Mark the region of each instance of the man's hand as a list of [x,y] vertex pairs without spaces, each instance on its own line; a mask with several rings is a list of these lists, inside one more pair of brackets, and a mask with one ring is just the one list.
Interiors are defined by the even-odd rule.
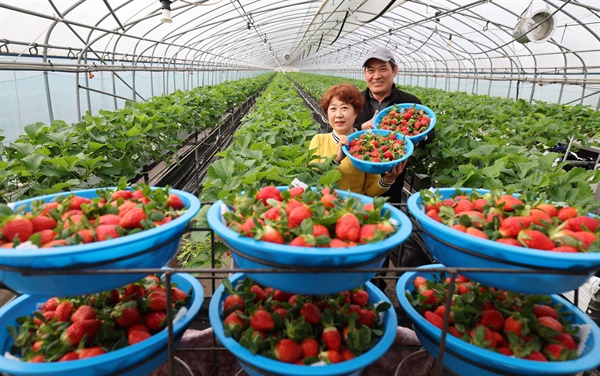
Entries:
[[407,160],[404,160],[404,161],[394,166],[390,172],[385,172],[383,179],[383,181],[387,184],[393,184],[398,176],[402,173],[407,163]]
[[361,125],[361,129],[364,130],[373,129],[374,127],[373,125],[375,117],[376,117],[379,111],[377,110],[374,115],[373,118],[366,122]]

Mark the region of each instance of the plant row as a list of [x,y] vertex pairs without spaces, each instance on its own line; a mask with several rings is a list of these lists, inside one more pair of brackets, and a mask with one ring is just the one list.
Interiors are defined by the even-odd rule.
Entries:
[[115,111],[101,111],[95,116],[88,112],[81,121],[70,125],[59,119],[48,125],[40,122],[27,125],[24,133],[16,140],[7,145],[0,145],[0,202],[11,202],[19,199],[74,189],[114,186],[121,178],[132,179],[143,172],[149,165],[163,161],[170,163],[175,161],[177,148],[186,142],[187,136],[218,125],[228,109],[235,108],[262,89],[273,75],[263,75],[252,79],[245,79],[213,86],[200,87],[190,91],[177,91],[172,94],[153,98],[143,102],[127,102],[125,108]]
[[[306,107],[303,100],[288,79],[279,73],[272,81],[257,100],[252,110],[242,119],[242,123],[234,135],[234,139],[228,148],[217,154],[220,158],[209,166],[207,175],[203,182],[201,201],[215,201],[237,192],[251,189],[256,185],[289,186],[295,177],[310,186],[332,186],[341,176],[331,158],[315,164],[308,150],[311,138],[318,132],[319,126],[311,117],[312,111]],[[201,268],[211,265],[211,241],[209,232],[193,232],[188,243],[184,241],[183,250],[177,258],[187,268]],[[217,259],[228,250],[221,242],[214,242],[215,254]],[[204,206],[197,218],[205,218],[209,206]],[[199,223],[200,226],[208,227],[208,223]]]
[[[576,203],[580,206],[589,206],[590,210],[598,206],[593,202],[594,194],[589,184],[600,182],[600,171],[588,170],[579,167],[567,168],[567,163],[562,162],[563,154],[552,152],[556,146],[564,146],[573,138],[572,150],[577,151],[580,147],[600,146],[600,113],[582,105],[571,106],[537,102],[530,104],[523,100],[506,99],[484,95],[473,95],[462,92],[448,92],[433,88],[403,87],[397,85],[400,89],[417,95],[424,104],[435,112],[437,117],[435,140],[423,148],[416,148],[411,163],[415,173],[428,175],[432,186],[445,187],[450,186],[491,189],[501,189],[512,192],[545,192],[551,201]],[[347,78],[290,72],[289,76],[311,95],[318,99],[332,85],[342,82],[351,82],[362,90],[366,87],[365,82]]]

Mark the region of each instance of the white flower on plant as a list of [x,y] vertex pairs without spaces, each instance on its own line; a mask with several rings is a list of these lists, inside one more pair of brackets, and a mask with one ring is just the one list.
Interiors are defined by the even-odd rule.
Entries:
[[139,157],[137,153],[132,155],[132,159],[136,160],[140,158]]

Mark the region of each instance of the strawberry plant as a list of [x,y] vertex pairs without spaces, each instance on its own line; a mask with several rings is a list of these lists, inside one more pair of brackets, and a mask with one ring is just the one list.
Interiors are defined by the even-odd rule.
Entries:
[[410,107],[405,109],[398,106],[393,106],[377,125],[377,128],[399,132],[407,136],[414,136],[420,134],[428,128],[431,122],[431,119],[423,109],[417,109],[416,106]]
[[473,190],[469,195],[458,189],[452,197],[443,199],[438,191],[424,190],[420,192],[425,213],[429,218],[462,232],[500,243],[540,250],[575,253],[582,252],[600,252],[600,220],[596,217],[590,217],[584,208],[571,206],[565,203],[549,203],[545,196],[526,192],[518,197],[497,190],[493,190],[483,194]]
[[[372,349],[383,335],[383,313],[392,306],[387,302],[376,302],[369,296],[369,292],[362,287],[332,295],[294,295],[260,285],[247,277],[240,280],[233,287],[228,278],[224,278],[223,283],[226,288],[226,300],[233,296],[237,300],[243,299],[242,303],[236,304],[237,310],[230,309],[219,313],[225,330],[225,336],[233,338],[252,353],[287,363],[306,365],[322,362],[332,364],[350,360]],[[355,302],[350,300],[351,295],[362,296]]]
[[[540,361],[564,361],[578,358],[578,345],[581,340],[578,326],[572,325],[569,312],[562,310],[561,304],[554,304],[551,296],[541,295],[529,295],[506,291],[486,286],[460,275],[456,279],[456,287],[452,298],[447,333],[472,345],[512,357]],[[450,279],[442,273],[429,279],[418,277],[413,280],[414,291],[406,293],[406,297],[412,306],[431,324],[442,329],[446,305]]]
[[348,148],[349,153],[356,158],[366,161],[373,162],[387,162],[399,159],[406,155],[406,147],[405,143],[402,139],[398,139],[395,133],[383,134],[368,131],[356,137],[351,138]]
[[152,189],[146,185],[132,185],[130,189],[126,189],[126,182],[122,181],[117,189],[99,189],[96,197],[92,199],[78,195],[74,192],[59,196],[53,201],[34,200],[28,209],[24,204],[14,208],[0,203],[0,248],[45,248],[75,245],[108,240],[133,234],[163,225],[179,217],[186,209],[180,197],[170,191],[169,187]]
[[[20,316],[17,320],[17,325],[8,325],[8,332],[14,341],[10,353],[26,362],[54,362],[73,361],[100,355],[134,345],[147,339],[163,330],[166,326],[166,287],[156,275],[149,275],[137,282],[109,291],[89,295],[64,298],[53,297],[39,303],[40,308],[29,315]],[[188,304],[190,292],[183,291],[175,284],[171,284],[172,308],[175,313]]]

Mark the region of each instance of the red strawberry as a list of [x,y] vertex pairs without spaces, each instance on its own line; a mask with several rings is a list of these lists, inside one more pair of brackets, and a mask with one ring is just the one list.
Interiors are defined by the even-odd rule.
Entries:
[[466,233],[470,235],[478,237],[484,239],[489,239],[489,237],[481,230],[474,227],[469,227],[466,229]]
[[105,354],[105,352],[102,348],[101,346],[93,346],[95,347],[88,348],[84,348],[80,350],[79,351],[79,359],[82,359],[89,358]]
[[503,328],[505,332],[512,332],[516,334],[519,338],[521,336],[523,327],[523,321],[513,316],[509,316],[505,319],[504,323]]
[[274,206],[267,210],[264,214],[264,219],[275,221],[279,221],[281,219],[281,215],[282,209],[278,206]]
[[546,235],[542,232],[537,230],[522,230],[518,236],[519,241],[525,246],[529,248],[544,250],[548,250],[553,249],[555,245],[553,241]]
[[305,321],[311,324],[317,325],[320,321],[320,310],[315,304],[307,302],[303,306],[300,310],[300,316],[304,317]]
[[69,344],[73,347],[77,347],[82,340],[86,337],[86,343],[91,342],[96,335],[100,328],[100,321],[97,319],[91,319],[87,320],[84,320],[71,324],[61,336],[61,339]]
[[483,315],[479,323],[480,324],[484,325],[489,328],[493,331],[498,331],[503,328],[504,322],[504,318],[499,311],[494,309],[495,310],[484,310]]
[[76,351],[72,351],[65,354],[58,360],[59,362],[70,361],[79,359],[79,355]]
[[40,363],[45,361],[45,355],[41,354],[39,355],[37,355],[28,360],[28,362],[35,363]]
[[33,232],[38,232],[44,230],[50,229],[51,230],[55,228],[57,224],[56,220],[47,216],[43,215],[39,215],[29,219],[33,226]]
[[176,287],[172,287],[171,292],[172,296],[172,300],[175,302],[183,301],[187,297],[187,293],[180,289]]
[[2,228],[3,237],[9,241],[13,241],[16,236],[21,243],[27,241],[34,231],[34,227],[30,220],[23,218],[16,218],[7,222]]
[[224,303],[224,307],[223,311],[224,315],[228,315],[232,312],[236,310],[240,310],[243,311],[244,309],[244,300],[240,295],[236,294],[231,294],[233,295],[228,295],[225,299]]
[[517,239],[513,238],[500,238],[496,240],[498,243],[515,246],[521,247],[523,246]]
[[473,201],[473,205],[474,209],[478,211],[483,212],[484,207],[489,204],[488,203],[487,200],[482,198],[478,198]]
[[511,195],[501,195],[496,202],[496,206],[500,207],[503,209],[502,210],[510,212],[515,210],[515,206],[519,205],[523,205],[523,202],[519,199]]
[[296,186],[298,187],[293,187],[289,189],[289,192],[291,197],[295,197],[303,194],[304,192],[304,188],[300,186]]
[[50,321],[56,317],[56,312],[54,311],[47,311],[42,313],[44,319],[43,321],[35,316],[33,320],[35,325],[40,326],[45,322],[49,322]]
[[454,206],[454,210],[455,214],[459,214],[465,212],[474,210],[474,206],[472,202],[468,199],[460,199]]
[[147,339],[151,337],[152,335],[147,331],[135,330],[137,331],[132,331],[128,333],[128,341],[129,345],[133,345]]
[[330,364],[334,364],[342,362],[343,360],[341,353],[338,351],[333,350],[329,350],[327,351],[323,351],[319,354],[319,358],[323,361]]
[[173,208],[175,210],[180,210],[184,208],[185,206],[183,201],[177,194],[171,193],[166,203],[167,207]]
[[49,298],[43,305],[41,309],[42,312],[51,311],[55,311],[57,307],[60,303],[60,300],[56,297],[51,297],[53,298]]
[[450,226],[451,228],[461,232],[466,233],[467,228],[464,226],[460,224],[455,224]]
[[330,234],[328,229],[326,226],[319,224],[315,224],[313,227],[313,235],[315,238],[319,236],[323,236],[330,237]]
[[256,199],[262,201],[266,206],[267,204],[267,200],[270,199],[274,199],[278,201],[282,201],[283,199],[280,192],[276,187],[272,186],[266,186],[262,188],[261,188],[257,194]]
[[301,357],[303,358],[310,357],[317,357],[319,353],[319,344],[317,340],[313,338],[308,337],[304,339],[303,339],[300,345],[302,349],[302,353]]
[[332,325],[327,325],[323,330],[321,336],[322,340],[325,345],[325,349],[329,350],[340,351],[342,347],[342,340],[341,335],[339,331],[336,327]]
[[532,351],[529,355],[524,358],[525,359],[529,360],[538,361],[547,362],[547,360],[544,356],[543,354],[538,351]]
[[119,200],[117,199],[122,198],[123,200],[127,200],[131,198],[133,193],[131,190],[115,190],[111,195],[111,197],[115,200]]
[[435,295],[435,291],[431,289],[429,289],[422,291],[420,294],[427,297],[424,301],[424,304],[430,304],[428,305],[436,304],[439,300]]
[[568,351],[563,345],[559,344],[555,344],[551,343],[544,347],[543,352],[549,360],[554,361],[562,361],[567,360],[568,355]]
[[117,316],[116,322],[120,327],[124,328],[128,328],[134,325],[142,322],[143,316],[139,309],[135,306],[125,308],[115,313],[118,317]]
[[167,308],[166,293],[162,291],[152,291],[148,296],[147,298],[148,306],[151,310],[159,311],[164,310]]
[[52,211],[52,209],[57,208],[61,204],[57,202],[49,202],[44,204],[43,204],[42,208],[43,208],[39,214],[40,215],[46,215]]
[[578,253],[579,251],[579,249],[578,248],[566,245],[562,245],[564,246],[558,246],[551,249],[550,251],[556,252],[571,253]]
[[559,209],[558,208],[557,216],[562,222],[566,221],[571,218],[574,218],[578,216],[578,212],[576,208],[569,206],[565,207],[563,207]]
[[72,197],[71,202],[69,208],[71,210],[81,210],[81,205],[84,204],[89,204],[93,201],[92,200],[88,198],[80,196],[76,196]]
[[[498,339],[490,329],[484,326],[479,326],[476,328],[471,330],[470,333],[471,339],[471,343],[477,346],[485,348],[495,348],[498,343]],[[483,332],[481,331],[483,328]]]
[[76,234],[79,239],[80,237],[81,243],[86,244],[91,243],[95,241],[94,236],[91,229],[82,229],[76,232]]
[[532,221],[532,217],[512,216],[514,217],[509,217],[503,220],[501,225],[498,230],[498,231],[503,237],[516,238],[521,230],[526,229],[531,225]]
[[259,285],[255,284],[250,288],[250,292],[255,294],[254,302],[262,302],[266,300],[267,296],[265,292]]
[[358,312],[359,317],[356,322],[358,324],[363,325],[369,327],[373,327],[375,323],[375,319],[377,315],[377,314],[374,310],[368,309],[364,308],[366,309],[360,309]]
[[99,226],[100,224],[107,225],[118,225],[121,219],[122,218],[118,215],[114,214],[105,214],[98,217],[98,221],[96,222]]
[[553,338],[556,340],[560,342],[563,346],[569,350],[577,350],[578,346],[571,334],[567,333],[559,333],[559,335]]
[[246,321],[239,315],[243,315],[243,312],[239,310],[232,312],[224,319],[224,326],[226,331],[240,331],[246,328]]
[[63,301],[58,305],[56,309],[56,313],[57,321],[60,322],[68,322],[71,320],[71,316],[73,312],[74,308],[73,304],[69,301]]
[[345,361],[351,360],[355,358],[356,358],[356,356],[350,349],[346,348],[343,348],[341,352],[342,360]]
[[144,321],[149,330],[154,332],[163,329],[166,325],[166,312],[158,311],[151,311],[144,316]]
[[438,213],[438,212],[433,209],[431,209],[425,214],[429,217],[435,221],[442,223],[442,220]]
[[297,361],[302,355],[302,347],[297,343],[290,339],[284,338],[278,341],[275,346],[274,350],[274,354],[275,358],[283,362],[289,363],[293,363]]
[[257,331],[268,332],[274,330],[275,324],[271,313],[261,309],[258,309],[250,318],[250,326]]
[[293,294],[277,289],[273,291],[273,300],[281,302],[288,302],[290,298],[291,298]]
[[94,308],[92,306],[88,305],[80,305],[75,311],[72,315],[70,320],[74,323],[80,321],[91,319],[95,319],[96,317],[96,312]]
[[420,293],[426,290],[427,290],[427,281],[424,277],[420,276],[416,276],[413,282],[414,288],[415,286],[416,291]]
[[557,320],[554,318],[550,316],[541,316],[543,317],[538,317],[537,320],[538,324],[548,327],[558,332],[559,333],[561,333],[563,328],[562,324]]
[[540,209],[535,209],[535,208],[530,210],[530,213],[529,218],[530,216],[533,220],[533,224],[534,223],[540,226],[547,227],[552,224],[552,220],[550,216],[544,211]]
[[136,283],[130,283],[124,288],[120,298],[121,301],[130,300],[134,300],[141,297],[145,296],[145,292],[144,287]]
[[309,207],[303,204],[292,209],[288,216],[288,227],[291,229],[295,228],[301,224],[304,220],[308,218],[312,218],[313,214]]
[[104,241],[106,240],[118,238],[120,236],[117,227],[114,225],[99,225],[95,230],[96,235],[96,239],[99,241]]
[[424,316],[426,320],[435,326],[441,329],[443,328],[443,318],[433,312],[428,310],[429,311],[425,311]]
[[[433,312],[441,318],[443,319],[445,315],[446,310],[446,306],[445,305],[441,305],[437,307]],[[449,318],[449,323],[452,324],[453,322],[453,315],[451,311],[451,314]]]
[[533,312],[536,317],[548,316],[554,318],[554,319],[558,319],[558,312],[552,307],[545,305],[541,304],[534,307]]
[[572,235],[575,239],[579,240],[582,244],[582,249],[587,250],[591,244],[595,242],[597,238],[597,236],[593,233],[585,231],[580,231],[582,232],[576,232]]
[[274,243],[279,244],[283,244],[284,240],[283,236],[276,228],[269,225],[265,225],[262,229],[258,230],[255,236],[255,238],[262,241]]
[[545,204],[540,204],[536,206],[536,208],[542,210],[548,214],[551,218],[557,216],[558,210],[553,204],[547,203],[543,203]]
[[366,306],[369,302],[369,294],[366,290],[360,289],[355,291],[351,294],[351,301],[352,303],[362,307]]
[[143,221],[147,219],[147,215],[143,208],[139,207],[133,208],[123,215],[119,222],[119,226],[125,229],[143,228],[142,220]]
[[346,213],[338,219],[336,223],[335,230],[337,238],[350,241],[357,242],[360,236],[360,223],[358,219],[354,214],[350,213]]

